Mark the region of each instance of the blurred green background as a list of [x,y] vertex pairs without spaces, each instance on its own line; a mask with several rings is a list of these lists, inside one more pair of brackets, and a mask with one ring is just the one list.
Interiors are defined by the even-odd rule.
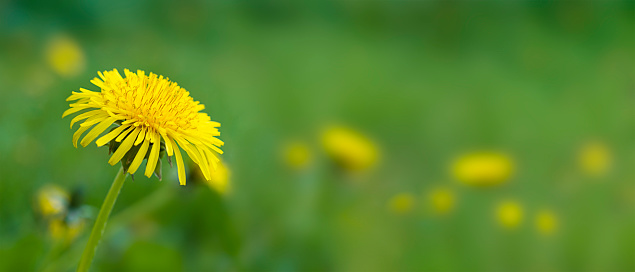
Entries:
[[[125,183],[92,266],[95,271],[635,271],[635,5],[633,1],[336,1],[302,3],[279,1],[10,1],[0,1],[0,256],[0,271],[74,271],[93,220],[119,167],[107,165],[107,150],[96,145],[75,149],[71,142],[70,118],[61,119],[69,94],[81,87],[99,92],[89,81],[100,71],[129,68],[168,76],[206,106],[205,112],[221,124],[222,158],[230,172],[230,190],[224,194],[195,180],[179,187],[175,171],[164,162],[164,180],[137,175]],[[501,185],[479,188],[460,183],[451,170],[454,159],[478,150],[502,152],[513,162],[514,171]],[[352,171],[334,161],[323,145],[324,129],[336,124],[355,131],[377,148],[377,161],[365,169]],[[62,227],[83,221],[76,234],[61,240],[51,229],[52,220],[39,213],[38,192],[48,183],[74,194],[65,210]],[[515,228],[505,228],[496,219],[497,204],[510,198],[522,206],[522,220]],[[436,214],[429,194],[437,187],[447,188],[453,196],[450,210]],[[543,234],[535,221],[542,208],[552,211],[556,225]],[[295,162],[287,146],[301,142]],[[600,166],[589,171],[585,156]]]

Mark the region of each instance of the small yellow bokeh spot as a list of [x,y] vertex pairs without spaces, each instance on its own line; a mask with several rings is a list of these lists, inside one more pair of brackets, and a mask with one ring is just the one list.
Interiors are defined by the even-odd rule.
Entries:
[[60,215],[65,213],[67,209],[70,199],[69,193],[62,189],[54,185],[47,185],[38,190],[37,196],[37,203],[38,209],[41,215],[45,217]]
[[309,147],[306,143],[295,141],[296,142],[291,142],[287,144],[284,148],[284,158],[285,162],[290,168],[298,170],[305,168],[309,165],[312,159],[311,151]]
[[553,211],[549,210],[541,210],[537,215],[535,221],[535,225],[539,233],[543,235],[548,236],[553,234],[557,231],[558,227],[558,219],[556,215]]
[[607,174],[610,169],[612,162],[612,157],[610,149],[607,145],[597,141],[595,142],[589,142],[583,145],[579,153],[579,157],[578,159],[581,170],[588,175],[593,176],[601,176]]
[[499,204],[496,210],[496,216],[498,221],[501,226],[507,229],[515,229],[519,227],[522,222],[524,214],[522,206],[518,202],[511,200],[507,200],[500,203]]
[[48,41],[46,48],[46,58],[49,65],[57,74],[66,77],[71,77],[79,74],[85,69],[85,58],[84,53],[78,43],[70,37],[62,35],[54,37]]
[[228,194],[231,188],[230,183],[231,172],[225,163],[219,162],[217,165],[216,169],[210,168],[210,180],[203,179],[210,188],[214,190],[223,195]]
[[452,172],[455,178],[461,182],[468,185],[482,187],[493,186],[501,184],[507,181],[513,173],[514,169],[514,164],[511,158],[507,155],[503,153],[493,152],[478,152],[464,155],[456,159],[452,166]]
[[456,198],[455,194],[451,189],[447,188],[436,188],[429,193],[428,197],[430,205],[433,211],[437,214],[441,214],[441,215],[450,213],[454,208],[456,204]]
[[323,132],[322,137],[322,143],[326,152],[332,159],[346,170],[355,171],[361,171],[369,169],[376,164],[379,154],[378,147],[374,142],[364,135],[351,129],[343,127],[330,127]]
[[410,213],[413,209],[415,200],[413,195],[409,193],[401,193],[392,197],[389,202],[389,207],[390,211],[396,214],[400,214],[401,215]]

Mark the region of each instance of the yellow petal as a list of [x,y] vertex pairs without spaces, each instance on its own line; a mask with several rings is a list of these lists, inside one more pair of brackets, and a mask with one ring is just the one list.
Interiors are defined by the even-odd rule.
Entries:
[[196,145],[200,158],[201,159],[199,164],[198,164],[202,171],[206,180],[210,180],[211,176],[209,165],[210,163],[207,158],[204,151],[201,149],[205,147],[203,147]]
[[91,127],[89,126],[83,126],[85,127],[80,127],[73,135],[73,139],[72,139],[74,147],[78,148],[77,147],[77,142],[82,134]]
[[173,139],[177,140],[176,141],[180,146],[180,147],[184,149],[188,155],[195,163],[199,164],[200,159],[198,155],[198,152],[196,152],[192,149],[190,143],[185,140],[179,137],[177,137]]
[[150,136],[150,140],[151,140],[153,144],[152,149],[149,156],[147,161],[145,174],[147,177],[151,177],[154,172],[156,165],[158,161],[160,146],[160,139],[156,139],[159,137],[158,136],[155,131],[150,132],[146,133],[146,137]]
[[104,120],[97,125],[84,137],[80,143],[81,145],[85,147],[109,127],[118,119],[114,117],[111,117]]
[[109,164],[113,165],[120,161],[127,152],[129,151],[133,144],[136,138],[140,131],[140,129],[133,129],[131,134],[122,142],[118,148],[114,153],[109,160]]
[[120,142],[125,138],[128,133],[134,130],[134,128],[133,126],[129,126],[128,129],[127,129],[120,134],[115,140],[115,141]]
[[78,102],[70,104],[68,105],[72,108],[84,109],[89,108],[94,108],[98,106],[88,104],[90,101],[90,99],[80,99]]
[[72,92],[72,95],[69,96],[66,100],[66,101],[70,101],[77,100],[85,98],[89,98],[93,96],[98,93],[92,92],[88,93],[84,92],[82,93]]
[[105,90],[109,89],[104,83],[104,82],[96,78],[94,78],[94,79],[90,81],[92,83],[98,87],[99,87],[103,90]]
[[183,160],[179,149],[178,146],[174,145],[174,153],[176,158],[178,173],[178,178],[181,186],[182,185],[186,185],[186,181],[185,170]]
[[88,118],[89,118],[102,112],[101,110],[91,110],[93,111],[86,112],[79,115],[73,118],[70,123],[70,127],[72,130],[73,125],[78,121]]
[[219,154],[223,154],[223,151],[219,148],[218,147],[213,145],[214,144],[210,144],[208,141],[202,140],[204,141],[201,141],[204,145],[208,147]]
[[[166,149],[168,156],[173,156],[173,152],[172,141],[165,140],[164,142],[165,142]],[[168,136],[167,136],[165,131],[161,132],[160,130],[161,135],[164,139],[168,139]]]
[[98,146],[102,146],[109,142],[116,137],[125,129],[129,127],[130,126],[121,125],[110,132],[104,136],[103,136],[96,141],[96,143]]
[[107,118],[108,118],[108,114],[103,112],[89,118],[81,124],[79,125],[82,126],[91,126],[95,124],[99,123]]
[[149,140],[145,140],[141,146],[138,152],[130,166],[127,173],[134,174],[144,159],[148,149],[150,141]]
[[217,169],[217,165],[219,161],[220,163],[220,159],[208,149],[204,148],[201,149],[206,153],[207,158],[210,163],[212,167],[210,169],[218,170]]
[[146,132],[148,130],[144,127],[138,136],[137,139],[134,144],[135,146],[142,142],[145,138]]
[[72,107],[68,109],[63,113],[62,118],[63,118],[71,114],[75,113],[84,109],[86,108],[84,107]]

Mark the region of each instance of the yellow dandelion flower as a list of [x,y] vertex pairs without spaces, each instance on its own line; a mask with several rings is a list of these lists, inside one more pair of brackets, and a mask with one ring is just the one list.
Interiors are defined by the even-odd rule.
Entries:
[[514,229],[518,227],[522,223],[523,217],[523,208],[517,201],[508,200],[500,203],[497,208],[496,213],[497,218],[499,223],[505,228],[510,229]]
[[[212,171],[216,167],[219,160],[213,152],[223,154],[219,148],[224,143],[218,139],[220,123],[212,121],[206,113],[201,112],[205,107],[191,97],[187,91],[168,79],[153,73],[146,75],[144,71],[138,70],[136,74],[126,69],[124,79],[116,69],[111,71],[99,72],[99,76],[90,81],[101,89],[100,93],[81,88],[79,92],[73,92],[67,101],[79,100],[69,105],[71,108],[65,111],[62,117],[85,110],[87,110],[71,120],[71,128],[77,121],[85,120],[73,136],[73,144],[77,148],[77,141],[84,132],[89,131],[79,143],[85,147],[96,139],[97,147],[110,143],[114,152],[108,162],[113,166],[121,160],[128,173],[134,174],[140,166],[143,160],[147,159],[145,175],[151,177],[160,161],[160,152],[164,147],[168,155],[176,158],[179,179],[181,186],[186,184],[185,170],[182,156],[179,147],[186,151],[187,155],[200,167],[206,180],[210,180]],[[112,125],[117,126],[101,137],[97,138]]]
[[214,190],[221,194],[227,194],[231,188],[230,180],[231,172],[224,162],[219,162],[216,169],[212,169],[211,174],[211,179],[207,180],[206,182],[209,187]]
[[514,169],[513,161],[510,157],[502,153],[488,152],[481,152],[477,153],[470,153],[458,158],[454,163],[452,167],[452,171],[456,179],[467,185],[478,186],[483,187],[499,185],[507,181],[512,174]]
[[329,156],[331,156],[334,161],[347,170],[358,171],[366,170],[373,166],[378,161],[378,149],[374,142],[360,133],[344,127],[331,127],[324,131],[322,135],[322,143],[325,150]]
[[43,187],[38,191],[37,196],[37,203],[38,209],[42,216],[47,217],[59,215],[66,213],[68,205],[70,201],[70,195],[64,190],[56,186],[52,185],[48,185]]
[[69,204],[73,201],[69,193],[60,187],[53,185],[44,185],[37,193],[35,198],[38,212],[42,215],[42,219],[47,225],[49,234],[52,239],[66,243],[74,241],[84,228],[84,218],[78,215],[77,210],[73,211]]
[[535,220],[535,224],[537,229],[539,233],[546,236],[551,235],[557,231],[558,227],[558,220],[556,215],[553,211],[549,210],[541,210],[537,215]]
[[406,214],[411,212],[414,206],[414,204],[415,200],[413,195],[409,193],[401,193],[392,197],[388,203],[390,211],[391,211],[396,214]]
[[287,144],[284,148],[284,153],[283,153],[286,164],[290,167],[294,169],[302,169],[306,167],[310,163],[312,159],[311,152],[309,146],[305,143],[297,141],[299,142],[292,142]]
[[600,176],[605,175],[609,171],[611,166],[612,160],[611,152],[608,146],[600,142],[589,142],[582,147],[579,154],[579,164],[582,171],[591,176]]
[[448,188],[436,188],[430,192],[428,196],[429,202],[431,207],[434,212],[441,215],[450,213],[455,207],[456,199],[454,192]]
[[72,39],[66,36],[56,36],[50,40],[46,48],[46,56],[49,66],[59,75],[67,77],[74,76],[82,72],[85,66],[85,59],[84,54],[80,46]]
[[80,219],[69,222],[67,222],[61,218],[57,218],[50,221],[48,225],[49,235],[55,240],[61,241],[67,244],[69,244],[77,238],[81,234],[85,227],[85,221]]

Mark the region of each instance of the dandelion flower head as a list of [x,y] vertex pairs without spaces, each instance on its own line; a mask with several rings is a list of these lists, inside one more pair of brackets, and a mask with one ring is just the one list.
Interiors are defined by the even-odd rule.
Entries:
[[67,208],[68,204],[70,201],[70,197],[69,193],[62,189],[54,185],[47,185],[38,190],[36,199],[37,203],[38,210],[42,216],[46,217],[51,216],[55,216],[66,213]]
[[343,127],[330,127],[323,132],[322,137],[322,144],[326,152],[334,161],[347,170],[356,171],[361,171],[369,169],[376,164],[379,154],[378,149],[374,142],[364,135],[351,129]]
[[50,237],[55,240],[69,244],[76,239],[78,235],[82,232],[85,226],[84,218],[72,211],[70,206],[72,201],[71,196],[67,191],[55,185],[46,185],[39,189],[35,197],[38,212],[41,217],[47,226]]
[[523,211],[522,207],[518,202],[510,200],[506,200],[508,201],[501,202],[498,206],[496,211],[496,215],[499,222],[504,228],[510,229],[514,229],[518,227],[521,223],[523,219]]
[[468,185],[483,187],[493,186],[501,184],[507,181],[514,171],[514,166],[511,158],[505,154],[494,152],[479,152],[475,153],[472,153],[459,157],[452,166],[453,175],[461,182]]
[[[184,164],[180,148],[198,165],[207,181],[211,179],[211,171],[215,168],[219,160],[215,154],[223,154],[219,148],[224,143],[218,138],[220,123],[212,121],[206,113],[200,112],[205,106],[194,100],[187,91],[168,79],[153,73],[147,74],[140,70],[134,73],[125,68],[125,78],[115,69],[111,71],[98,72],[99,76],[90,81],[101,89],[100,93],[81,88],[79,92],[73,92],[66,101],[75,101],[64,113],[62,117],[85,110],[71,120],[71,128],[76,122],[84,120],[72,137],[75,148],[82,133],[89,131],[79,143],[85,147],[96,139],[97,146],[102,146],[110,143],[113,153],[108,162],[113,165],[121,161],[128,173],[134,174],[140,166],[143,160],[147,159],[145,175],[149,177],[154,173],[164,148],[169,157],[175,156],[180,184],[185,185],[186,181]],[[104,135],[97,138],[112,125],[116,126]]]
[[84,54],[80,46],[71,38],[63,35],[59,35],[52,38],[48,43],[46,49],[46,56],[49,66],[58,74],[65,77],[69,77],[77,75],[83,71],[85,66],[85,59]]

